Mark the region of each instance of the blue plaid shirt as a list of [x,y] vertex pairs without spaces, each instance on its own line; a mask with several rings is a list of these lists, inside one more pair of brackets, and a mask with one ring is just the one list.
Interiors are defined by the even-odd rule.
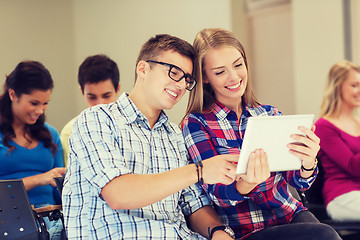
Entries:
[[[202,185],[214,203],[216,209],[223,223],[229,225],[234,231],[237,239],[239,238],[244,239],[254,232],[261,230],[267,227],[289,223],[296,213],[307,208],[290,195],[287,183],[302,191],[309,188],[317,173],[312,177],[305,179],[301,178],[299,169],[296,171],[279,172],[271,173],[270,177],[264,182],[255,187],[250,193],[245,196],[241,195],[236,189],[235,183],[228,185],[217,184],[211,185]],[[185,118],[183,125],[183,133],[192,161],[201,161],[220,154],[240,154],[242,143],[242,137],[245,133],[248,118],[254,116],[269,116],[282,114],[275,108],[268,105],[263,105],[251,108],[244,105],[242,114],[239,122],[235,112],[227,108],[219,102],[216,102],[213,108],[203,113],[192,113]]]
[[189,230],[184,218],[205,205],[210,205],[209,201],[199,186],[193,185],[156,203],[142,208],[130,210],[112,210],[100,195],[101,189],[114,178],[124,174],[156,174],[187,165],[188,161],[188,156],[181,131],[176,125],[169,123],[166,115],[162,112],[156,125],[151,129],[147,120],[124,92],[117,102],[107,105],[99,105],[84,111],[77,119],[73,128],[69,143],[70,148],[67,172],[65,178],[62,198],[66,229],[69,239],[203,239],[200,235]]

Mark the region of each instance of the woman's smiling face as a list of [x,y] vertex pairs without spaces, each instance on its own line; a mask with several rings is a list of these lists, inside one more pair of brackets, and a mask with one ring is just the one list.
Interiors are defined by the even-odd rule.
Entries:
[[23,94],[18,97],[15,93],[11,88],[9,91],[9,95],[12,102],[12,110],[15,124],[24,125],[26,124],[31,125],[35,124],[39,117],[44,113],[48,106],[50,99],[52,91],[50,89],[45,91],[41,90],[34,90],[29,94]]
[[245,65],[244,60],[240,52],[236,48],[232,47],[223,47],[219,48],[213,48],[209,50],[206,54],[204,58],[204,65],[203,67],[205,75],[204,78],[204,83],[210,84],[215,94],[216,99],[220,102],[226,105],[235,101],[241,102],[241,98],[245,91],[247,84],[247,69]]

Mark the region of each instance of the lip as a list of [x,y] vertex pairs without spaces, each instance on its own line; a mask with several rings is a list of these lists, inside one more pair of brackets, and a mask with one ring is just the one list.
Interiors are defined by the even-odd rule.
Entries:
[[173,99],[177,99],[179,95],[179,92],[171,90],[172,89],[165,89],[165,92]]
[[40,115],[34,115],[36,116],[29,114],[29,116],[31,120],[31,121],[36,122],[38,119]]
[[240,89],[242,85],[242,80],[240,80],[240,81],[234,84],[225,86],[226,89],[232,91],[236,91]]

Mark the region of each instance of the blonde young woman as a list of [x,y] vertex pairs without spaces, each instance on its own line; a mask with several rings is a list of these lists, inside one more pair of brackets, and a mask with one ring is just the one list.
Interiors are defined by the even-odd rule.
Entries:
[[[277,108],[267,105],[260,105],[253,93],[248,68],[248,63],[244,48],[231,32],[221,29],[204,29],[198,33],[194,41],[194,46],[196,55],[195,68],[196,78],[198,83],[193,92],[190,93],[187,114],[182,123],[183,133],[192,161],[200,162],[216,155],[227,154],[241,154],[242,137],[246,130],[247,119],[252,116],[265,115],[281,115]],[[247,173],[239,176],[238,180],[227,186],[220,184],[213,184],[203,185],[203,187],[213,201],[216,209],[224,225],[233,229],[236,239],[340,239],[336,232],[328,226],[320,223],[302,204],[293,198],[289,192],[287,184],[303,190],[310,187],[316,176],[317,170],[315,157],[319,149],[319,140],[311,130],[303,127],[299,129],[308,137],[293,136],[293,139],[304,144],[304,147],[293,145],[288,146],[291,153],[300,158],[303,166],[301,170],[294,171],[270,173],[266,153],[261,149],[256,150],[250,157]],[[210,233],[215,233],[218,229],[209,229]]]
[[324,170],[324,181],[323,194],[324,200],[328,214],[334,219],[341,221],[348,220],[360,221],[360,211],[359,207],[360,197],[360,118],[356,115],[356,111],[360,106],[360,66],[348,61],[341,61],[332,66],[329,72],[327,84],[321,108],[321,116],[316,123],[316,133],[321,139],[320,145],[321,149],[318,155]]

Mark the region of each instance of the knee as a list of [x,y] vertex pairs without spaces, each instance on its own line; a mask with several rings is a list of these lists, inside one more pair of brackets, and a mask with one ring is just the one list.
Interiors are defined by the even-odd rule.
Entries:
[[341,238],[338,234],[332,227],[328,225],[323,223],[318,223],[320,224],[316,224],[317,226],[313,233],[314,238],[312,239],[318,239],[335,240],[341,240]]

